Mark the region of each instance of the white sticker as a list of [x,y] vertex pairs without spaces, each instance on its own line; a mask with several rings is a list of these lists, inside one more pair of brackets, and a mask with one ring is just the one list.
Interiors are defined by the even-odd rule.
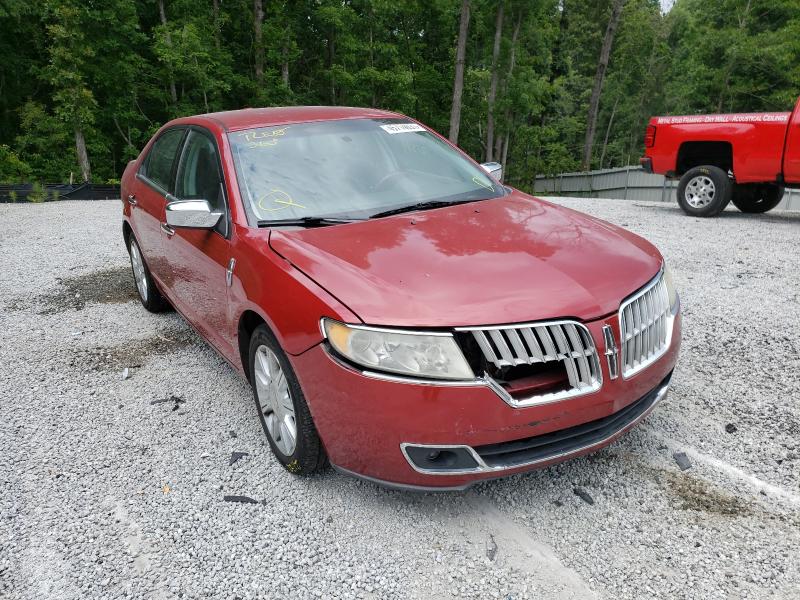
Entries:
[[402,123],[398,124],[394,124],[382,125],[380,127],[385,131],[390,134],[394,134],[410,132],[422,132],[426,131],[424,127],[414,123]]

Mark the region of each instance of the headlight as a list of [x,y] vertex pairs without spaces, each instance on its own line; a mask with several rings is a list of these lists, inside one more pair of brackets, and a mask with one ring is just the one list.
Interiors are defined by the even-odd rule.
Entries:
[[674,313],[678,306],[679,296],[673,280],[671,272],[667,265],[664,263],[663,279],[668,292],[671,311]]
[[340,354],[353,362],[370,369],[423,378],[451,379],[455,380],[474,379],[474,374],[452,335],[445,333],[408,333],[401,331],[348,325],[326,318],[322,322],[325,335],[332,347]]

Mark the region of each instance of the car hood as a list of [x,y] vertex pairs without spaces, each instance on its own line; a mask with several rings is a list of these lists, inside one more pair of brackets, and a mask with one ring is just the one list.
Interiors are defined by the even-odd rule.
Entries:
[[270,247],[355,312],[367,324],[412,327],[445,327],[512,323],[568,317],[589,321],[618,311],[620,301],[655,277],[663,261],[657,249],[642,238],[606,222],[514,191],[506,197],[348,224],[296,230],[272,230],[270,237]]

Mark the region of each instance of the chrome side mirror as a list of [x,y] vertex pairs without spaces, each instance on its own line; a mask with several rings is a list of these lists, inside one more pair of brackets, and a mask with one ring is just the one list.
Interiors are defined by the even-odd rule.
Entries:
[[486,163],[482,163],[480,166],[489,174],[495,178],[498,182],[502,182],[503,173],[501,164],[497,162],[490,162]]
[[207,200],[174,200],[167,203],[165,208],[167,225],[174,227],[185,228],[211,229],[216,227],[223,213],[219,211],[212,211],[210,204]]

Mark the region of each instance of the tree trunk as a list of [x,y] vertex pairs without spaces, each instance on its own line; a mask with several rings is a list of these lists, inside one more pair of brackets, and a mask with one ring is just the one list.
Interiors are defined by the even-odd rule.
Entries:
[[[725,95],[728,90],[733,69],[737,61],[734,50],[736,46],[732,44],[730,54],[725,66],[723,84],[720,90],[716,112],[722,114]],[[740,32],[743,32],[747,25],[748,20],[751,7],[751,0],[748,0],[743,13],[740,13],[737,18]]]
[[[210,112],[208,101],[207,92],[205,86],[203,86],[202,89],[205,112],[208,113]],[[198,61],[196,55],[194,57],[195,68],[199,71],[199,66]]]
[[591,96],[587,118],[587,127],[584,148],[582,166],[585,171],[591,167],[591,160],[602,89],[607,69],[613,42],[620,19],[625,0],[614,0],[611,13],[601,50]]
[[254,66],[255,78],[258,84],[263,83],[264,73],[264,57],[263,36],[262,32],[264,15],[262,0],[254,0],[253,5],[254,48]]
[[74,133],[75,133],[76,152],[79,165],[84,182],[89,182],[91,179],[91,170],[84,137],[83,133],[80,127],[75,127]]
[[116,116],[112,116],[112,120],[121,136],[125,141],[128,147],[135,149],[135,147],[131,140],[130,131],[130,127],[128,127],[128,134],[126,135],[120,126]]
[[457,43],[453,91],[450,120],[449,139],[452,143],[457,144],[459,135],[463,88],[466,46],[470,17],[470,0],[462,0],[460,19],[459,34]]
[[214,35],[215,47],[218,51],[221,45],[220,38],[219,6],[219,0],[213,0],[212,8],[213,10],[213,21]]
[[619,102],[619,96],[615,101],[609,120],[606,130],[603,143],[599,164],[599,168],[602,169],[604,161],[611,129],[612,129],[614,119]]
[[285,41],[282,50],[281,78],[284,84],[288,89],[289,86],[289,63],[288,56],[289,52],[288,45],[288,41]]
[[567,34],[569,25],[568,16],[568,4],[567,0],[562,0],[561,5],[561,15],[559,21],[559,34],[555,42],[552,53],[552,59],[550,64],[548,81],[552,85],[557,77],[564,74],[563,44]]
[[502,33],[504,17],[504,0],[501,0],[498,7],[492,59],[490,88],[488,98],[487,117],[486,162],[493,162],[494,133],[494,107],[497,91],[499,72],[499,56],[502,37]]
[[333,73],[333,68],[335,57],[335,31],[333,31],[330,36],[328,42],[328,67],[331,80],[330,84],[331,104],[335,106],[336,104],[336,79],[334,71]]
[[505,181],[506,168],[509,146],[510,130],[504,138],[501,161],[503,175]]
[[[511,82],[516,60],[516,51],[518,38],[522,20],[523,20],[523,13],[521,10],[517,17],[512,35],[511,47],[509,64],[509,68],[507,80],[507,85]],[[512,119],[512,114],[511,107],[508,105],[505,114],[506,133],[503,140],[502,158],[501,162],[503,169],[503,173],[505,173],[509,144],[509,139],[511,135]]]
[[[164,0],[158,0],[158,5],[161,24],[165,29],[165,40],[168,47],[172,47],[171,35],[169,31],[165,11]],[[168,73],[170,93],[173,106],[177,105],[177,93],[171,63],[168,66]]]
[[370,78],[371,92],[371,102],[370,106],[374,108],[377,104],[377,98],[375,84],[374,70],[374,45],[373,28],[372,24],[374,20],[374,14],[371,9],[370,14],[369,41],[369,63],[371,70]]

